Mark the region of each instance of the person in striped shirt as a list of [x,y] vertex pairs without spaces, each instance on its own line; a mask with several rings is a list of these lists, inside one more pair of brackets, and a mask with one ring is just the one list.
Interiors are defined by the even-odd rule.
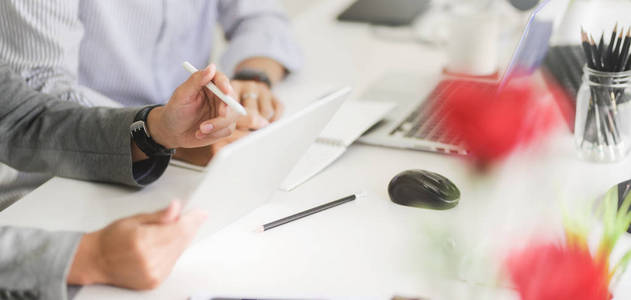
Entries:
[[[283,112],[283,105],[271,91],[271,86],[284,78],[288,73],[298,71],[302,64],[302,54],[292,35],[288,18],[276,0],[51,0],[41,1],[1,0],[0,5],[0,61],[6,63],[25,80],[30,87],[58,98],[88,106],[139,106],[165,103],[174,89],[187,78],[187,73],[180,65],[185,59],[197,66],[207,65],[213,46],[213,35],[219,28],[229,43],[220,60],[220,68],[233,78],[231,82],[236,94],[248,111],[248,116],[238,120],[237,125],[246,132],[250,129],[258,129],[278,119]],[[6,203],[10,203],[49,177],[38,174],[18,173],[0,165],[0,190],[0,210],[4,193]],[[207,163],[213,155],[210,147],[193,150],[178,151],[175,158],[202,165]]]

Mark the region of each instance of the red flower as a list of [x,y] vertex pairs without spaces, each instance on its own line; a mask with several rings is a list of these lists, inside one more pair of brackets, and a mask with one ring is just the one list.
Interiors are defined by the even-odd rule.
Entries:
[[554,101],[546,101],[552,94],[543,92],[529,79],[521,79],[508,85],[498,92],[499,85],[495,84],[488,88],[481,88],[481,84],[472,84],[466,81],[457,82],[454,88],[455,92],[451,93],[444,99],[442,112],[445,119],[444,129],[462,138],[464,145],[473,157],[481,166],[502,159],[508,155],[520,145],[527,144],[541,136],[548,131],[556,121],[556,110]]
[[539,244],[512,255],[507,259],[506,266],[511,279],[520,295],[522,300],[610,300],[611,296],[608,290],[608,270],[606,264],[596,262],[592,257],[589,250],[577,247],[567,247],[550,244]]

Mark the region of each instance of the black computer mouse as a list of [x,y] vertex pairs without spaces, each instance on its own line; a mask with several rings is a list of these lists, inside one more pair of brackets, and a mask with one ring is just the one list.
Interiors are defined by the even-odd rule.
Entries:
[[393,202],[401,205],[439,210],[443,210],[453,208],[458,204],[460,196],[460,192],[456,185],[443,176],[435,173],[423,170],[409,170],[400,173],[393,178],[389,183],[388,190],[390,197]]

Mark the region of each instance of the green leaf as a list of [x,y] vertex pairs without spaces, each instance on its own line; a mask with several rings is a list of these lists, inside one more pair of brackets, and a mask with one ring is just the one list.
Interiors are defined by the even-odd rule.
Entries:
[[631,250],[629,250],[620,260],[615,266],[612,271],[612,274],[614,274],[615,278],[613,281],[615,286],[626,271],[630,261],[631,263]]
[[618,221],[617,196],[617,186],[608,190],[602,202],[603,226],[603,236],[600,243],[598,251],[599,257],[608,258],[617,240],[618,233],[617,226]]

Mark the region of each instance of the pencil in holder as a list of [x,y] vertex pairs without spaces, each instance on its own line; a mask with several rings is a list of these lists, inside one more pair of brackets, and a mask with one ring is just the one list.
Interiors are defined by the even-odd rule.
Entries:
[[588,160],[600,162],[613,162],[620,161],[628,155],[631,144],[631,71],[617,72],[606,72],[595,70],[585,65],[584,70],[583,82],[577,96],[577,103],[575,123],[575,142],[580,156]]

